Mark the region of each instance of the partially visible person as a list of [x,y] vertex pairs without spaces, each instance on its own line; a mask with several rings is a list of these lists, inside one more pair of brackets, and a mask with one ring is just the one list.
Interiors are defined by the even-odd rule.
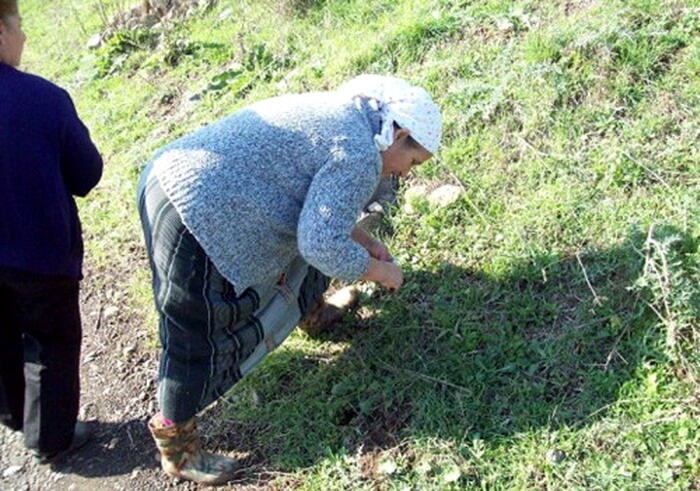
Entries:
[[295,94],[260,101],[160,148],[141,175],[137,196],[150,265],[162,347],[158,394],[160,411],[150,419],[149,428],[160,451],[162,468],[171,476],[206,484],[220,484],[234,478],[240,464],[231,458],[204,451],[196,427],[196,415],[222,396],[284,340],[297,325],[308,332],[317,332],[353,301],[351,297],[323,299],[331,277],[345,281],[370,280],[395,291],[403,284],[403,274],[386,246],[355,224],[382,179],[406,177],[414,167],[433,157],[438,148],[442,130],[440,110],[424,90],[392,77],[365,75],[352,80],[335,91]]
[[74,196],[84,197],[98,183],[102,174],[103,162],[66,91],[43,79],[18,70],[25,41],[17,0],[0,0],[0,422],[13,429],[23,431],[26,445],[44,463],[79,447],[87,441],[89,434],[87,424],[77,422],[79,403],[79,361],[81,338],[79,295],[83,253],[81,230]]

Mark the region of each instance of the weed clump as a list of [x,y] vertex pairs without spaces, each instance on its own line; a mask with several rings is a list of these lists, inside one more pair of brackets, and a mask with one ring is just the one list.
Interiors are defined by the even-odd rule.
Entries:
[[696,287],[700,282],[700,242],[671,231],[661,230],[656,232],[650,228],[641,253],[644,257],[643,271],[633,287],[641,296],[653,315],[657,317],[659,327],[664,334],[666,353],[670,360],[682,366],[694,381],[700,380],[697,363],[691,362],[700,348],[700,292]]
[[153,49],[157,44],[157,36],[155,32],[149,29],[135,29],[133,30],[120,30],[115,32],[111,37],[107,39],[103,46],[98,49],[95,64],[97,78],[102,78],[110,75],[118,71],[124,67],[131,53],[141,50]]

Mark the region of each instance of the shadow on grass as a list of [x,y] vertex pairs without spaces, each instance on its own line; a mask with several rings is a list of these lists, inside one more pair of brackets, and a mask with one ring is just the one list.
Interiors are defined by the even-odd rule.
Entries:
[[[615,248],[596,250],[577,256],[542,256],[517,263],[499,275],[488,275],[446,264],[433,270],[408,271],[404,288],[396,295],[376,294],[365,300],[358,314],[305,349],[282,347],[209,414],[211,442],[222,449],[250,454],[259,468],[286,473],[309,467],[325,457],[347,454],[373,455],[413,439],[436,438],[467,446],[475,439],[506,445],[511,437],[543,427],[549,429],[586,425],[604,415],[604,409],[618,399],[620,390],[645,361],[665,362],[664,335],[657,327],[658,322],[634,288],[643,272],[645,234],[639,234]],[[364,471],[371,475],[373,463],[360,461]],[[674,230],[664,230],[663,236],[680,235]],[[680,241],[697,248],[687,237]]]
[[[517,435],[535,430],[587,425],[605,414],[604,408],[618,400],[620,390],[645,361],[666,362],[664,334],[658,328],[658,322],[635,287],[643,273],[645,234],[638,234],[617,247],[593,251],[577,256],[541,256],[510,264],[502,273],[491,275],[446,264],[431,270],[408,269],[404,287],[396,294],[376,293],[365,297],[359,312],[316,340],[301,334],[281,347],[201,418],[201,427],[207,449],[229,452],[245,458],[250,467],[237,483],[257,485],[312,466],[324,458],[359,454],[362,475],[373,477],[381,452],[417,439],[440,439],[466,449],[475,438],[497,445],[509,445]],[[99,430],[124,442],[137,441],[128,452],[95,446],[94,457],[112,462],[108,473],[100,466],[80,470],[82,476],[126,474],[137,466],[153,467],[153,447],[143,421],[132,421],[119,425],[105,425]],[[673,230],[658,231],[657,237],[678,236],[677,247],[698,250],[697,242]]]

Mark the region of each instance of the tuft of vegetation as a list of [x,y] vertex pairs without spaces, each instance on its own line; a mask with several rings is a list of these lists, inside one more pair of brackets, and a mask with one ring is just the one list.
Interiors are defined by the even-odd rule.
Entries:
[[113,33],[98,50],[95,63],[97,77],[101,78],[112,74],[118,71],[126,71],[130,54],[134,53],[147,51],[155,47],[157,38],[155,33],[148,29],[134,29],[132,30],[118,30]]

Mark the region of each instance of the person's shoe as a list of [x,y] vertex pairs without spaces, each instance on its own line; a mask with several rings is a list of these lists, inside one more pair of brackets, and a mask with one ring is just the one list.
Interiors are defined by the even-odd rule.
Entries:
[[75,426],[73,439],[69,447],[64,450],[56,452],[48,453],[41,452],[35,453],[34,458],[39,464],[46,464],[68,455],[82,448],[90,439],[92,432],[88,424],[84,422],[76,422]]
[[186,422],[170,426],[166,426],[161,415],[157,414],[149,421],[148,426],[159,450],[162,469],[170,476],[207,485],[216,485],[223,484],[231,480],[239,468],[239,464],[237,460],[203,451],[194,418]]
[[317,335],[327,330],[342,319],[345,314],[355,308],[359,301],[359,291],[354,286],[348,286],[337,291],[326,300],[322,300],[299,322],[299,328],[311,336]]

